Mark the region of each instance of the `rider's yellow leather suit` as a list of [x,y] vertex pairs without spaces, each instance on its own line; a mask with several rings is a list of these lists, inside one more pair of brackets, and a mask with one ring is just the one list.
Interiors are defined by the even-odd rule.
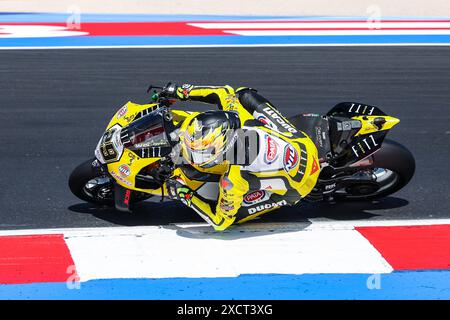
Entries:
[[[238,112],[241,123],[242,129],[253,134],[257,138],[258,144],[257,151],[245,164],[237,164],[225,162],[206,169],[195,165],[186,166],[182,171],[188,176],[194,171],[213,174],[218,176],[219,186],[219,196],[216,202],[212,203],[199,196],[194,190],[190,197],[189,205],[218,231],[224,230],[234,223],[240,223],[251,219],[285,205],[292,205],[310,193],[316,183],[320,170],[317,148],[308,136],[294,127],[280,112],[254,90],[247,88],[240,88],[236,90],[229,86],[214,87],[203,86],[184,85],[176,88],[176,95],[179,100],[186,100],[199,101],[218,105],[221,110]],[[238,152],[244,152],[241,148]]]

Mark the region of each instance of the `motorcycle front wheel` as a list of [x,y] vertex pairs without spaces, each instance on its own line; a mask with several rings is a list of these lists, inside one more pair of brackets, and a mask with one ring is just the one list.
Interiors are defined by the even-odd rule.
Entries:
[[[104,205],[114,207],[114,181],[108,174],[104,173],[98,165],[96,165],[96,159],[92,157],[92,159],[85,161],[74,169],[69,178],[68,184],[71,191],[75,196],[84,201],[100,205]],[[135,203],[152,197],[152,195],[139,192],[133,192],[132,202]]]

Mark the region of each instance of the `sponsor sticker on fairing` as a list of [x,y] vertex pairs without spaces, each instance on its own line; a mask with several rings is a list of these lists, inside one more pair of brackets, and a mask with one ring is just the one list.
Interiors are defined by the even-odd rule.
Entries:
[[127,105],[124,105],[117,113],[117,117],[118,121],[120,119],[127,114],[128,110]]
[[277,126],[265,115],[256,111],[253,114],[254,118],[264,124],[265,126],[275,130],[277,129]]
[[257,120],[261,122],[266,125],[270,124],[269,123],[268,118],[262,115],[258,117],[257,116]]
[[278,158],[279,146],[277,142],[271,137],[269,135],[265,135],[266,145],[266,151],[264,155],[264,160],[267,164],[271,164],[272,163]]
[[113,170],[111,170],[110,173],[114,178],[128,186],[132,186],[132,183],[128,181],[123,178]]
[[320,167],[315,158],[315,157],[312,158],[313,160],[312,166],[310,174],[312,175],[321,169],[320,168]]
[[283,163],[285,171],[289,173],[290,169],[291,170],[298,164],[299,160],[299,156],[297,150],[291,145],[286,145],[284,151],[283,159]]
[[248,205],[254,204],[259,202],[263,199],[265,195],[265,191],[261,190],[257,190],[259,191],[255,191],[246,195],[243,200],[245,204],[250,204]]
[[123,178],[127,178],[131,173],[131,170],[129,166],[125,164],[121,164],[123,165],[119,166],[118,170],[120,174]]
[[262,190],[258,190],[256,191],[250,192],[246,195],[245,195],[242,203],[242,207],[251,207],[256,205],[260,203],[266,202],[271,197],[272,193],[273,192]]

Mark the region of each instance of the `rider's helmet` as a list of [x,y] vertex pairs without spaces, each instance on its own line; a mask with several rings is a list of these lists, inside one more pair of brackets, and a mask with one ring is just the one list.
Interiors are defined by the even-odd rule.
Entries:
[[225,153],[232,146],[237,134],[236,129],[240,128],[240,121],[237,113],[228,111],[208,111],[197,115],[191,119],[181,137],[181,143],[184,158],[190,163],[205,168],[211,167],[223,162]]

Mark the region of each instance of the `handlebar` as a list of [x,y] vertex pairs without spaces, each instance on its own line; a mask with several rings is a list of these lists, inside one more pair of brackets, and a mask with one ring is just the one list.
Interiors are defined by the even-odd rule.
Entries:
[[150,85],[147,90],[147,93],[150,93],[151,90],[155,89],[162,90],[160,91],[164,90],[164,87],[157,86],[151,85]]
[[153,91],[151,97],[152,101],[158,103],[163,104],[168,107],[169,107],[177,101],[176,99],[171,99],[166,96],[167,92],[166,93],[167,87],[172,83],[168,83],[165,87],[150,85],[147,90],[147,94]]

